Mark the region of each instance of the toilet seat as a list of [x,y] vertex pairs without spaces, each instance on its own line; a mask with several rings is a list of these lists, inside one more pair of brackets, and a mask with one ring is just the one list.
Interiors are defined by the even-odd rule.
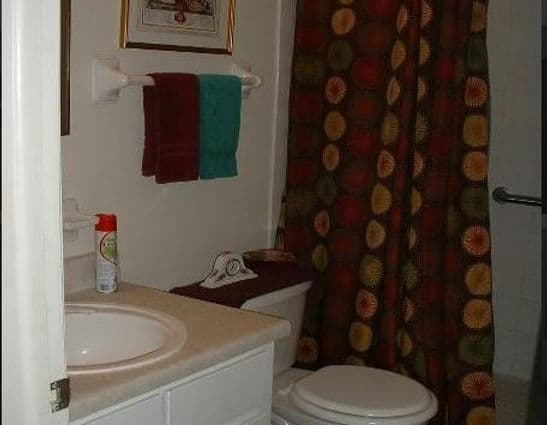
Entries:
[[386,371],[372,368],[346,365],[342,366],[330,366],[313,373],[303,371],[298,377],[297,369],[293,369],[292,375],[296,378],[291,385],[285,387],[283,398],[278,394],[274,401],[274,413],[278,404],[278,413],[297,424],[301,424],[303,415],[321,420],[321,423],[348,425],[364,425],[368,424],[389,425],[414,425],[426,423],[437,412],[437,401],[433,394],[419,383],[406,377]]

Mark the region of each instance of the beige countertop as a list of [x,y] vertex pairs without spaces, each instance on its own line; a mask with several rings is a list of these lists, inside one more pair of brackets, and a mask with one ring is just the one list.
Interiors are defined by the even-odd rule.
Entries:
[[133,284],[121,283],[117,292],[113,294],[100,294],[93,290],[87,290],[66,296],[66,302],[98,302],[110,304],[127,304],[145,307],[167,313],[184,322],[188,332],[187,341],[181,350],[168,358],[150,365],[117,372],[70,376],[71,399],[69,410],[70,420],[76,420],[97,411],[117,404],[170,383],[272,341],[290,335],[290,325],[287,321],[268,316],[201,301]]

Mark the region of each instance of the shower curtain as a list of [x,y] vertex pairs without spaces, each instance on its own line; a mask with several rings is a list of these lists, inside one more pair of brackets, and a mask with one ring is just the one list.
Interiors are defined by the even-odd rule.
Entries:
[[286,187],[276,245],[295,254],[300,262],[312,265],[321,276],[309,297],[303,333],[299,343],[298,366],[310,368],[343,363],[377,367],[398,372],[419,380],[435,393],[441,405],[433,424],[491,425],[495,423],[492,365],[494,348],[487,187],[488,106],[489,93],[486,45],[487,3],[483,0],[298,0],[293,64]]

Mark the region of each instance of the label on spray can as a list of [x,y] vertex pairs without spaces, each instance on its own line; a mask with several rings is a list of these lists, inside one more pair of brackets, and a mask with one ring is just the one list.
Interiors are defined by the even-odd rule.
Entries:
[[98,214],[99,221],[95,228],[96,258],[96,291],[104,293],[110,293],[117,290],[118,272],[117,235],[117,229],[116,216],[112,214]]

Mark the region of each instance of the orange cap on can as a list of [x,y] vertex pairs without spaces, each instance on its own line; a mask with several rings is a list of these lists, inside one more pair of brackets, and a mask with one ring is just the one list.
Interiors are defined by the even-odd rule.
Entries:
[[117,219],[115,214],[96,214],[100,221],[96,224],[95,229],[97,231],[104,231],[102,232],[117,231]]

